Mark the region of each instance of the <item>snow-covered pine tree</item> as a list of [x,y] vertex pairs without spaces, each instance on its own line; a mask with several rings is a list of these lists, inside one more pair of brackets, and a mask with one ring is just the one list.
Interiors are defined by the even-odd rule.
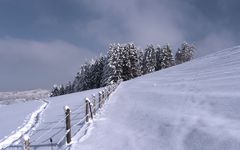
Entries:
[[122,53],[123,49],[120,44],[110,44],[109,51],[108,50],[107,60],[104,61],[103,74],[103,76],[101,82],[101,86],[105,86],[116,82],[121,79],[122,69]]
[[129,49],[127,50],[128,54],[129,52],[128,57],[125,57],[129,60],[126,62],[130,63],[128,64],[129,70],[129,72],[127,80],[132,79],[141,75],[141,71],[140,62],[138,58],[138,50],[136,46],[132,43],[129,43],[125,45],[125,49]]
[[163,69],[162,68],[161,63],[163,60],[162,56],[164,55],[162,54],[163,52],[162,48],[159,46],[157,46],[156,49],[156,68],[155,66],[156,71]]
[[50,97],[52,97],[60,95],[59,92],[58,86],[56,85],[54,85],[52,90],[50,94]]
[[120,44],[111,44],[110,47],[108,54],[108,64],[109,68],[108,71],[110,71],[109,74],[107,81],[107,83],[105,84],[115,83],[121,79],[122,79],[121,75],[122,75],[123,54],[122,53],[124,49]]
[[61,84],[59,87],[59,95],[64,95],[65,94],[65,90],[64,85]]
[[193,59],[193,55],[195,50],[195,46],[193,44],[189,44],[185,42],[183,43],[182,44],[180,50],[179,48],[175,55],[175,60],[176,64],[180,64],[185,62],[187,61],[191,61],[189,60]]
[[101,86],[101,82],[103,74],[104,60],[107,59],[103,56],[100,56],[99,58],[95,60],[93,64],[91,66],[90,74],[90,78],[91,86],[90,84],[91,89],[95,88],[99,88]]
[[143,75],[143,63],[144,53],[142,49],[138,49],[137,54],[138,55],[139,67],[140,71],[139,69],[140,76]]
[[80,67],[80,71],[77,74],[75,78],[73,83],[74,91],[75,92],[77,92],[85,90],[90,89],[89,84],[90,86],[90,78],[88,78],[90,73],[90,63],[86,63]]
[[130,44],[121,44],[119,48],[120,52],[120,56],[119,58],[121,63],[121,67],[120,65],[122,71],[120,77],[122,79],[125,81],[130,79],[131,77],[131,68],[130,55],[129,57],[130,53]]
[[127,80],[127,78],[123,72],[124,70],[128,70],[125,68],[128,68],[129,64],[128,58],[129,58],[128,52],[125,52],[124,45],[125,44],[119,44],[119,42],[116,46],[114,53],[114,55],[115,61],[110,61],[111,64],[111,62],[113,63],[109,66],[112,66],[114,70],[113,79],[111,80],[115,83],[124,78],[126,78]]
[[168,44],[166,45],[162,48],[161,47],[159,52],[158,59],[159,60],[158,65],[159,65],[160,62],[160,65],[158,69],[162,69],[170,67],[175,65],[175,63],[173,57],[172,51],[169,45]]
[[145,52],[143,60],[143,74],[145,74],[150,73],[155,71],[156,61],[156,53],[154,48],[153,45],[149,45],[145,50]]
[[103,87],[110,84],[111,80],[111,76],[113,75],[113,70],[110,66],[108,61],[108,57],[103,57],[106,59],[103,59],[103,71],[100,83],[100,87]]
[[66,85],[65,88],[65,93],[68,94],[72,93],[73,91],[72,84],[70,80]]
[[76,73],[78,74],[75,76],[74,82],[73,80],[73,84],[72,87],[73,85],[73,90],[74,92],[78,92],[82,90],[81,87],[81,82],[83,79],[82,75],[84,71],[82,65],[80,68],[80,71]]
[[84,80],[80,81],[83,83],[81,83],[82,87],[81,85],[82,90],[80,91],[87,90],[88,90],[92,88],[93,86],[93,81],[91,81],[91,78],[93,75],[92,69],[93,65],[93,60],[92,62],[88,62],[83,65],[84,71],[82,75],[82,79]]

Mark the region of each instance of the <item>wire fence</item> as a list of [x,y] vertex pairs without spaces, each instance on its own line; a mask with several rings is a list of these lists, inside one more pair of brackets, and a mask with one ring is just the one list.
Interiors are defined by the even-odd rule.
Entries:
[[42,147],[51,147],[52,150],[55,149],[65,149],[70,145],[72,140],[71,141],[72,136],[76,135],[83,127],[84,125],[89,123],[90,121],[94,119],[94,117],[99,109],[101,109],[106,101],[108,100],[112,92],[114,92],[117,87],[120,83],[119,81],[118,83],[107,86],[97,93],[91,95],[91,98],[85,98],[85,104],[80,105],[72,109],[72,112],[68,106],[65,106],[65,113],[64,117],[60,120],[56,122],[52,122],[47,128],[41,129],[42,131],[41,135],[37,134],[37,131],[33,132],[33,134],[29,135],[31,137],[27,138],[25,137],[27,136],[21,136],[25,138],[23,138],[23,144],[19,144],[11,145],[10,147],[15,149],[18,148],[26,150],[34,149],[38,149]]

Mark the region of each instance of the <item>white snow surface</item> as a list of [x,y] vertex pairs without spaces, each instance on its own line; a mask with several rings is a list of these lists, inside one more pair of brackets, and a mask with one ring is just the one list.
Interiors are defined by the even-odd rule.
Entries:
[[[69,108],[71,113],[71,132],[73,137],[84,125],[85,121],[85,98],[87,97],[91,98],[92,94],[97,94],[99,90],[103,90],[101,88],[67,95],[41,100],[29,101],[25,102],[13,103],[10,105],[2,105],[0,108],[0,119],[5,121],[0,124],[0,128],[5,130],[1,130],[0,135],[0,149],[14,150],[23,148],[23,140],[25,135],[29,137],[30,143],[30,149],[36,149],[40,150],[51,149],[51,144],[54,149],[65,149],[69,147],[69,145],[66,145],[65,135],[67,131],[65,129],[65,109]],[[50,143],[50,138],[52,138],[53,143]]]
[[44,104],[40,101],[28,101],[30,102],[14,103],[16,104],[2,106],[0,109],[0,118],[1,122],[0,127],[1,127],[0,138],[0,149],[6,148],[7,147],[15,142],[19,142],[17,141],[34,126],[37,115],[42,111],[46,104],[44,102]]
[[84,137],[79,133],[74,137],[74,141],[71,149],[76,150],[150,150],[240,150],[240,46],[221,51],[201,58],[196,59],[190,62],[153,73],[122,83],[112,95],[102,111],[100,111],[96,118],[88,128]]
[[[46,99],[49,103],[48,107],[47,108],[40,119],[38,126],[31,132],[30,137],[30,144],[32,149],[36,149],[41,150],[50,149],[51,144],[50,142],[50,138],[52,138],[52,144],[55,150],[56,149],[65,149],[67,148],[65,136],[66,136],[65,121],[66,116],[65,115],[65,110],[69,108],[71,113],[70,117],[71,119],[71,132],[73,137],[84,125],[85,121],[85,98],[87,97],[91,98],[92,94],[96,94],[100,89],[95,89],[93,90],[85,91],[77,93],[60,96]],[[13,147],[9,147],[10,150]]]

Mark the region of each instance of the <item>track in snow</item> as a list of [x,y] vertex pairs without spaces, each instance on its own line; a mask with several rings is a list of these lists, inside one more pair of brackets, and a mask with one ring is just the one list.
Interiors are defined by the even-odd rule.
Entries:
[[18,129],[10,135],[4,139],[4,140],[0,142],[0,149],[17,148],[22,148],[22,139],[25,134],[31,134],[32,130],[36,127],[39,122],[41,116],[43,112],[47,107],[49,103],[49,102],[45,100],[41,100],[45,103],[43,105],[38,108],[40,109],[38,109],[32,113],[29,119],[24,121],[25,122],[23,126],[24,127],[22,127]]

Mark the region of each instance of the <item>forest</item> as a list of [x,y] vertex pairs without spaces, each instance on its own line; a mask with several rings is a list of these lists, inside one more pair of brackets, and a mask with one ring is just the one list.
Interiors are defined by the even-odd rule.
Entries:
[[167,44],[163,46],[157,46],[149,45],[143,50],[137,47],[134,43],[120,44],[110,44],[107,55],[103,56],[99,56],[97,59],[93,59],[87,62],[81,66],[79,71],[72,82],[70,81],[66,84],[54,85],[50,95],[52,97],[92,89],[103,87],[117,82],[120,80],[125,81],[156,71],[160,70],[189,61],[193,58],[194,52],[196,48],[193,44],[189,44],[185,42],[182,43],[180,48],[177,49],[175,55],[173,55],[171,47]]

